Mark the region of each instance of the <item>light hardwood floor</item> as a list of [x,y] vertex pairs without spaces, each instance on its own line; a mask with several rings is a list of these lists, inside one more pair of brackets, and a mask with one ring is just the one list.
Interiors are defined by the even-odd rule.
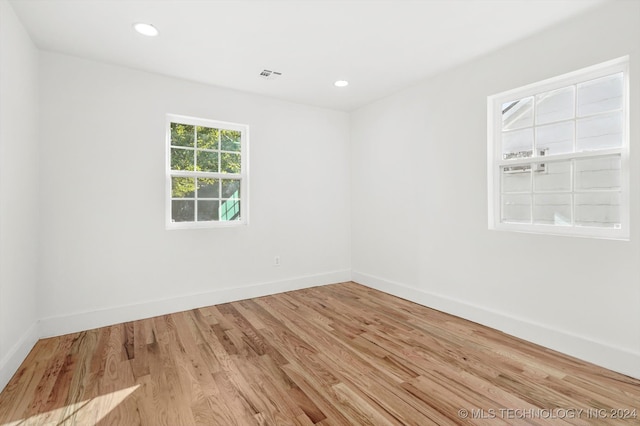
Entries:
[[[0,397],[0,425],[179,425],[348,425],[547,424],[640,424],[640,381],[610,371],[509,336],[502,333],[350,282],[202,308],[39,341]],[[613,415],[628,417],[614,420]]]

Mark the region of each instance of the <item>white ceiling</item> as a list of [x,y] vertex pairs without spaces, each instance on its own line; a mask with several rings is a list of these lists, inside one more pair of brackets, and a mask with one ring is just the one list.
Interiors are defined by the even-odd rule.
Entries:
[[[39,48],[201,82],[303,103],[348,111],[412,85],[424,78],[520,39],[608,0],[290,0],[238,0],[230,1],[208,0],[12,0],[11,4]],[[143,37],[133,31],[132,24],[139,21],[153,23],[161,33],[155,38]],[[283,72],[277,80],[263,80],[258,74],[264,69]],[[332,83],[338,79],[350,80],[348,88],[335,88]]]

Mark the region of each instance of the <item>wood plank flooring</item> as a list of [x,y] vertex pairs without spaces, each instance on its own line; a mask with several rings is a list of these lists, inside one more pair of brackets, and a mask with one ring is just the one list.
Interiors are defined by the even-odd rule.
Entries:
[[523,341],[488,328],[355,284],[342,283],[192,310],[39,341],[0,397],[0,426],[11,425],[318,425],[581,424],[640,424],[640,385],[639,381]]

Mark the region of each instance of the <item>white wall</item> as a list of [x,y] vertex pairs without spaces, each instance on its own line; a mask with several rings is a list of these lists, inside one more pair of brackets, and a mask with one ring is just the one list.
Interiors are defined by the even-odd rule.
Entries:
[[[48,336],[132,319],[302,287],[342,281],[350,279],[350,195],[348,114],[289,103],[56,54],[41,53],[41,204],[42,290],[39,294],[39,311],[42,318],[42,334]],[[250,224],[245,227],[191,230],[165,230],[165,113],[178,114],[248,124],[250,128]],[[281,267],[272,266],[275,255],[281,256]]]
[[[37,53],[6,1],[0,0],[0,383],[1,389],[38,338],[209,304],[349,279],[351,271],[356,281],[447,311],[640,378],[640,227],[633,225],[631,242],[528,235],[487,230],[486,145],[486,96],[616,57],[631,53],[631,71],[640,70],[640,3],[617,2],[450,71],[348,115],[97,63],[52,53]],[[166,112],[249,124],[251,128],[251,223],[248,227],[174,231],[164,230],[164,129]],[[640,97],[638,83],[632,86],[632,153],[638,150]],[[640,179],[640,156],[632,154],[632,183]],[[638,218],[640,204],[635,183],[632,189],[632,217]],[[281,267],[271,265],[276,254],[282,258]]]
[[[640,237],[638,185],[640,178],[640,78],[640,2],[612,2],[603,7],[435,77],[353,113],[351,125],[352,161],[352,264],[354,280],[481,323],[640,378]],[[628,54],[631,54],[631,133],[632,229],[631,242],[548,236],[487,230],[486,119],[486,96]]]
[[38,134],[38,53],[10,6],[5,0],[0,0],[0,390],[7,383],[37,339],[36,285],[37,277],[38,174],[39,166],[37,146]]

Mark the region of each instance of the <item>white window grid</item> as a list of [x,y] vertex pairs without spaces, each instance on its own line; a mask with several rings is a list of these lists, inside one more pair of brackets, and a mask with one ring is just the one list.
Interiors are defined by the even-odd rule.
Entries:
[[[489,229],[506,230],[557,235],[561,235],[628,240],[630,235],[629,212],[629,95],[629,80],[628,55],[597,65],[488,97],[488,219]],[[536,123],[535,104],[536,95],[571,86],[576,87],[581,83],[619,73],[623,73],[623,91],[622,108],[578,116],[576,103],[578,97],[574,95],[574,111],[572,118],[546,122],[544,126],[566,122],[573,124],[573,152],[560,154],[548,155],[544,152],[536,153],[536,127],[542,126]],[[531,156],[505,159],[502,154],[502,105],[508,102],[533,96],[533,125],[520,127],[513,131],[532,128],[534,140]],[[577,135],[576,130],[577,120],[614,113],[622,112],[622,142],[620,147],[576,152]],[[620,225],[615,227],[602,227],[580,226],[575,223],[575,194],[592,194],[595,193],[620,193]],[[508,195],[530,195],[530,222],[519,223],[502,221],[503,207],[502,172],[504,168],[529,168],[531,173],[530,186],[526,191],[508,193]],[[582,190],[575,188],[576,176],[575,162],[584,159],[594,159],[618,156],[620,164],[620,189],[596,189]],[[571,222],[563,226],[534,223],[534,206],[533,197],[539,194],[567,194],[571,196]],[[570,162],[570,188],[559,191],[542,191],[534,187],[535,178],[532,173],[550,163]]]
[[[248,174],[249,157],[248,142],[249,130],[248,125],[173,114],[166,114],[166,182],[165,186],[166,200],[165,216],[167,229],[184,229],[230,227],[241,225],[247,225],[249,221],[249,195]],[[172,221],[172,201],[176,198],[172,198],[172,177],[183,177],[199,179],[214,179],[219,181],[240,180],[240,220],[198,221],[198,201],[208,201],[214,199],[206,197],[185,197],[179,199],[185,201],[194,201],[194,221],[176,222]],[[241,135],[241,147],[240,152],[223,150],[221,144],[218,149],[210,149],[193,147],[173,146],[171,142],[171,123],[174,123],[226,130],[240,131]],[[241,154],[240,173],[229,173],[202,171],[171,170],[171,147],[193,151],[194,159],[194,165],[196,160],[196,151],[218,153],[218,165],[223,154]],[[222,192],[218,195],[222,198]]]

